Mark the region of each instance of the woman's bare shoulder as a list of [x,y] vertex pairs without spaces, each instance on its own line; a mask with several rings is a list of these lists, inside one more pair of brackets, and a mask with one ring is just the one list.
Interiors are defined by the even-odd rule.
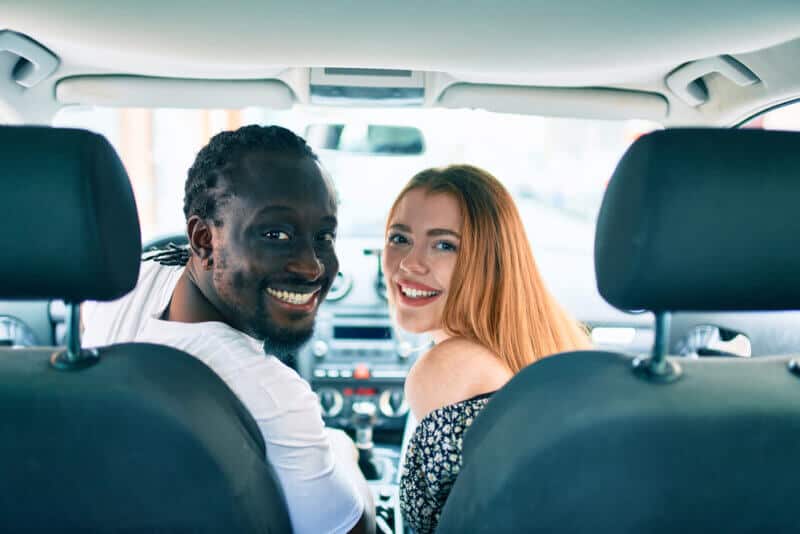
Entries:
[[484,347],[472,341],[462,338],[452,338],[435,346],[419,359],[412,368],[406,380],[405,391],[410,407],[418,420],[435,410],[500,388],[512,377],[512,373],[499,357]]

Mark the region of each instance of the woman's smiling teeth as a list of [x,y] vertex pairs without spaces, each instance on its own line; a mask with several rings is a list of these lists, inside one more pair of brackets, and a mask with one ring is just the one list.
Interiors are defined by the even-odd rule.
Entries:
[[427,298],[435,296],[439,294],[439,291],[426,291],[415,289],[410,288],[400,285],[400,289],[402,293],[406,296],[410,298]]
[[316,291],[309,293],[298,293],[281,290],[276,290],[271,288],[267,288],[267,293],[279,300],[290,304],[301,305],[308,303],[313,298],[316,293]]

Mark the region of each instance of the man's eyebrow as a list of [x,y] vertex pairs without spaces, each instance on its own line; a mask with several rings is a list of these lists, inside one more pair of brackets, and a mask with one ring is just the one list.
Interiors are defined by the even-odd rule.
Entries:
[[297,212],[297,209],[289,206],[283,205],[279,205],[269,205],[265,206],[258,210],[258,214],[275,211],[288,211]]
[[[263,207],[256,212],[256,216],[257,215],[267,214],[273,212],[286,212],[299,213],[299,210],[290,206],[284,205],[275,205],[268,205]],[[322,217],[321,221],[328,224],[338,225],[338,221],[336,217],[332,215],[327,215]]]

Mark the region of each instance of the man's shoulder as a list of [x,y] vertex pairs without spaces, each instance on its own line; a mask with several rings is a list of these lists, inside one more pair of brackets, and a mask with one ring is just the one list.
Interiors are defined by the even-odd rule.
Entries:
[[133,303],[138,307],[155,309],[166,305],[184,268],[180,266],[170,266],[162,265],[152,261],[142,261],[140,267],[139,274],[135,288],[119,299],[110,302],[98,303],[96,304],[110,310],[110,306]]
[[136,287],[125,298],[129,300],[131,308],[149,317],[159,315],[169,303],[170,299],[184,268],[180,266],[170,266],[162,265],[152,261],[142,261],[140,268],[140,272]]
[[87,302],[82,305],[82,321],[85,329],[83,340],[84,346],[98,346],[135,341],[145,325],[147,319],[166,307],[183,268],[160,265],[154,262],[142,262],[137,283],[134,289],[119,299],[108,302]]
[[[311,391],[308,383],[300,377],[298,373],[275,356],[265,352],[261,342],[223,323],[215,322],[211,323],[179,324],[178,336],[185,338],[186,346],[181,348],[202,360],[223,377],[237,377],[237,380],[258,382],[261,387],[272,386],[280,390],[292,390],[299,392]],[[176,328],[175,323],[163,321],[157,322]]]
[[149,261],[145,260],[140,263],[140,270],[136,288],[149,288],[162,285],[169,285],[172,281],[176,281],[186,267],[177,265],[163,265],[156,261]]

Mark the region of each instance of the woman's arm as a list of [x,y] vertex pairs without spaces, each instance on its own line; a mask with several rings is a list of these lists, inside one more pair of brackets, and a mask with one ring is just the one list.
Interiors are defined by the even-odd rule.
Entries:
[[476,343],[460,338],[451,338],[433,347],[416,362],[408,374],[405,385],[405,394],[410,407],[416,419],[420,420],[434,410],[485,393],[499,389],[514,375],[504,363],[492,353]]

